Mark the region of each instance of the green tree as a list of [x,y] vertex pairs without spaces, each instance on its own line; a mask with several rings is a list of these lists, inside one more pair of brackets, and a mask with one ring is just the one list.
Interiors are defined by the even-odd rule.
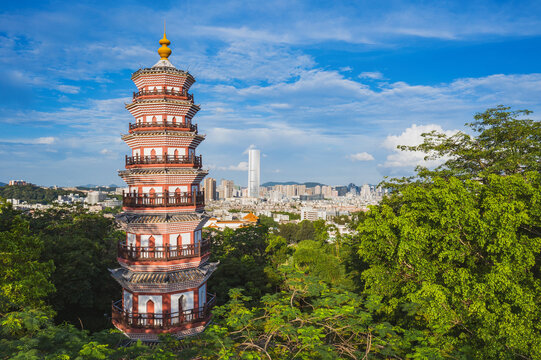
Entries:
[[226,229],[222,232],[214,230],[211,233],[212,248],[211,261],[219,261],[220,265],[209,280],[209,291],[217,294],[217,300],[221,305],[228,300],[228,293],[231,288],[243,287],[246,293],[254,299],[258,299],[264,294],[270,291],[272,287],[265,271],[268,259],[267,246],[267,240],[268,228],[259,225],[234,230]]
[[330,284],[341,284],[347,287],[352,285],[346,277],[345,269],[341,262],[340,258],[334,254],[335,247],[320,241],[310,240],[305,240],[298,243],[295,247],[295,251],[292,256],[292,264],[303,271],[309,273]]
[[126,343],[126,339],[123,334],[115,330],[106,330],[91,334],[87,331],[82,331],[69,324],[54,325],[51,314],[41,311],[32,310],[12,313],[0,319],[0,359],[38,360],[43,359],[74,359],[78,360],[101,359],[116,359],[120,360],[131,359],[178,359],[179,353],[178,343],[165,342],[157,346],[151,347],[145,346],[140,342],[127,346],[120,346]]
[[374,314],[381,305],[376,297],[365,299],[343,288],[331,286],[312,275],[284,266],[281,270],[286,280],[281,291],[263,296],[260,306],[249,306],[252,300],[237,289],[232,289],[230,293],[231,300],[225,305],[214,310],[218,322],[209,327],[200,338],[186,340],[190,345],[198,349],[198,355],[203,359],[319,359],[404,358],[408,356],[419,358],[425,357],[438,358],[439,349],[428,347],[425,335],[418,331],[405,331],[388,323],[376,321]]
[[482,113],[477,113],[474,117],[474,121],[466,124],[472,129],[474,136],[460,131],[451,136],[435,131],[423,134],[424,142],[417,146],[399,146],[400,149],[407,151],[421,151],[427,154],[425,160],[445,159],[444,163],[432,171],[425,168],[418,168],[418,174],[422,177],[438,176],[443,177],[455,176],[461,178],[474,178],[485,177],[490,174],[507,175],[541,170],[541,122],[522,118],[532,113],[528,110],[512,111],[510,107],[501,105],[497,107],[489,109]]
[[259,224],[260,224],[268,228],[269,229],[276,228],[278,227],[278,223],[274,221],[275,220],[271,217],[263,215],[260,215],[259,218]]
[[277,234],[285,239],[290,244],[297,242],[296,239],[296,234],[298,230],[298,225],[293,223],[286,223],[282,224],[279,224],[277,232]]
[[267,256],[267,264],[264,270],[271,284],[275,287],[281,284],[283,279],[278,269],[280,265],[284,264],[293,253],[295,249],[291,246],[288,246],[287,240],[278,235],[269,234],[267,238],[267,246],[266,250]]
[[55,290],[49,279],[54,268],[53,261],[39,261],[43,248],[43,242],[30,232],[29,224],[24,218],[0,197],[0,314],[29,307],[40,307],[44,305],[44,298]]
[[431,341],[444,351],[447,356],[490,359],[541,358],[541,297],[541,193],[539,172],[506,176],[489,175],[485,184],[472,180],[463,181],[453,178],[447,180],[436,178],[432,184],[423,186],[412,184],[401,189],[398,206],[383,205],[371,208],[365,220],[359,227],[359,255],[370,267],[362,273],[367,294],[382,296],[386,305],[384,313],[404,327],[421,326],[435,334]]
[[77,211],[65,209],[54,209],[37,213],[30,219],[32,232],[39,234],[45,246],[41,256],[45,260],[54,262],[56,269],[51,277],[57,291],[49,296],[49,302],[57,314],[56,320],[60,322],[65,321],[95,331],[110,327],[110,323],[104,315],[110,313],[111,300],[118,296],[119,288],[115,281],[111,278],[108,269],[118,266],[116,258],[117,242],[125,238],[125,233],[117,229],[114,219],[107,218],[99,214],[91,214],[81,209]]
[[315,240],[321,242],[325,242],[329,240],[329,227],[326,223],[326,221],[322,219],[318,219],[312,223],[314,231],[313,240]]
[[316,235],[314,227],[314,223],[308,220],[302,220],[298,225],[297,231],[295,234],[295,243],[297,243],[304,240],[311,240],[315,239],[315,235]]

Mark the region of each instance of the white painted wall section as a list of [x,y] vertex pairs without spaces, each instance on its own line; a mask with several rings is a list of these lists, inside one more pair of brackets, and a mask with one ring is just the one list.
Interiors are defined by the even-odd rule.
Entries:
[[201,308],[205,305],[206,301],[206,284],[203,284],[199,289],[199,293],[198,298],[199,296],[199,308]]
[[149,193],[152,188],[154,189],[156,193],[161,193],[162,191],[162,187],[160,186],[151,186],[149,187],[143,187],[142,190],[144,194],[149,194]]
[[157,156],[158,155],[162,155],[162,149],[161,147],[159,148],[144,148],[144,153],[142,153],[146,156],[151,156],[152,149],[153,150],[155,150]]
[[125,290],[123,290],[123,295],[124,311],[126,311],[128,313],[132,313],[133,309],[133,295],[127,291]]
[[179,298],[184,295],[183,304],[183,310],[192,310],[194,307],[194,295],[193,291],[187,291],[182,293],[172,294],[171,297],[171,313],[175,313],[179,311]]
[[139,295],[138,298],[138,312],[141,313],[146,313],[146,309],[147,303],[151,299],[154,303],[154,313],[157,314],[161,314],[162,312],[162,296],[160,295]]
[[141,235],[141,246],[146,247],[150,246],[149,245],[149,238],[152,236],[154,237],[155,241],[155,247],[159,247],[163,246],[163,235],[145,235]]
[[136,246],[136,234],[131,233],[127,233],[127,245],[130,246]]
[[167,154],[171,156],[173,156],[175,152],[175,150],[178,150],[178,155],[181,156],[186,155],[187,151],[186,148],[174,147],[168,147],[167,150]]

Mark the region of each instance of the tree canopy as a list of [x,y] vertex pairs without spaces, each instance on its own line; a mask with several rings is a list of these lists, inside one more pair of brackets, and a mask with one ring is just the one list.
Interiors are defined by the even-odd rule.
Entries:
[[461,178],[483,178],[490,174],[507,175],[541,170],[541,122],[524,118],[532,112],[528,110],[513,110],[509,107],[501,105],[475,115],[473,122],[465,124],[473,131],[471,135],[462,131],[449,135],[435,131],[423,134],[424,142],[416,146],[398,146],[403,151],[420,151],[426,153],[425,160],[444,160],[443,164],[432,170],[425,168],[418,168],[418,173],[421,177],[432,176],[441,176],[446,177],[453,176]]
[[54,286],[48,281],[54,269],[53,261],[40,261],[40,256],[44,245],[42,240],[30,231],[29,223],[25,220],[21,214],[0,198],[0,314],[12,311],[21,310],[26,307],[38,307],[44,305],[45,297],[54,291]]

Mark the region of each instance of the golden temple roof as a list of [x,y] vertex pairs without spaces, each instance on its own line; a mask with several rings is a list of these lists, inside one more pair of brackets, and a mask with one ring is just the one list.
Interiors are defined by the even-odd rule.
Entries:
[[246,215],[243,219],[250,222],[256,222],[260,219],[256,215],[251,212],[250,213]]

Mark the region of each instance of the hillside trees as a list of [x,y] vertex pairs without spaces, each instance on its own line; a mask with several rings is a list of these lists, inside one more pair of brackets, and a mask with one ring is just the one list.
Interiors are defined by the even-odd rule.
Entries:
[[43,241],[30,231],[29,223],[25,220],[21,214],[0,198],[0,314],[21,310],[27,307],[43,307],[45,297],[54,291],[54,286],[48,281],[54,269],[53,261],[41,261],[40,257],[44,246]]
[[29,184],[27,185],[17,185],[11,186],[7,185],[0,188],[0,197],[7,199],[16,199],[27,202],[32,204],[37,203],[45,204],[50,203],[58,198],[59,195],[67,195],[71,193],[76,193],[83,197],[84,193],[75,191],[70,191],[59,189],[44,188],[34,185]]
[[225,305],[214,310],[215,315],[219,320],[208,328],[201,338],[187,341],[193,346],[192,351],[203,359],[353,359],[370,358],[375,359],[404,358],[408,356],[420,358],[441,358],[440,350],[429,345],[425,334],[416,330],[405,330],[387,323],[377,320],[376,312],[381,305],[377,297],[364,298],[340,286],[335,286],[314,276],[289,266],[284,266],[279,269],[285,279],[280,291],[263,296],[258,306],[248,306],[252,300],[237,289],[232,289],[230,293],[231,300]]
[[272,288],[265,270],[268,261],[267,244],[268,228],[264,226],[255,226],[234,230],[226,228],[223,232],[214,230],[210,232],[212,247],[211,261],[219,261],[220,265],[209,280],[209,291],[218,295],[217,300],[219,304],[227,303],[229,289],[241,287],[245,290],[246,294],[254,299],[258,299],[264,294],[269,292]]
[[386,311],[403,326],[419,322],[438,335],[433,339],[450,354],[458,353],[468,357],[500,359],[517,357],[541,358],[541,297],[541,178],[539,173],[529,173],[524,176],[514,175],[505,177],[490,175],[485,185],[475,181],[462,182],[457,179],[435,179],[431,187],[409,186],[401,190],[401,208],[397,211],[386,205],[373,207],[366,220],[358,227],[360,240],[358,253],[370,266],[362,274],[367,294],[382,296],[386,305]]
[[42,259],[54,262],[55,266],[51,279],[57,290],[49,296],[48,301],[57,313],[56,320],[59,322],[66,321],[95,331],[110,327],[110,323],[104,314],[110,314],[111,300],[119,296],[119,287],[111,277],[107,269],[117,267],[116,254],[118,241],[125,238],[125,233],[118,230],[113,219],[104,217],[99,214],[92,214],[80,209],[75,211],[61,208],[54,208],[50,210],[36,213],[30,219],[31,229],[33,233],[37,234],[43,243]]

